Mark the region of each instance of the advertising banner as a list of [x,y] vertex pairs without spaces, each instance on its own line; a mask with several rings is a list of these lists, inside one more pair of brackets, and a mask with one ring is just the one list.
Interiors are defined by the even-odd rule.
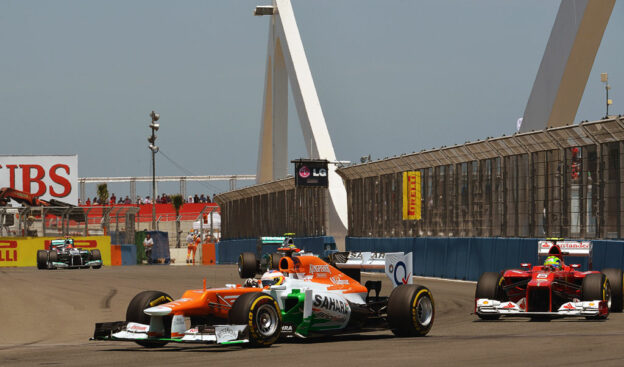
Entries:
[[328,160],[308,160],[300,159],[292,161],[295,165],[295,186],[307,186],[328,187]]
[[5,155],[0,157],[0,188],[7,187],[33,194],[44,200],[56,199],[70,204],[77,205],[78,197],[78,155],[33,156],[11,156]]
[[420,171],[409,171],[403,173],[403,201],[402,216],[403,220],[421,220],[421,175]]
[[[50,241],[59,237],[18,237],[14,238],[4,237],[0,239],[0,267],[14,267],[37,266],[36,262],[37,250],[49,249]],[[104,266],[111,266],[111,245],[109,236],[91,236],[89,237],[73,237],[75,247],[91,250],[95,249],[99,249],[101,253]]]

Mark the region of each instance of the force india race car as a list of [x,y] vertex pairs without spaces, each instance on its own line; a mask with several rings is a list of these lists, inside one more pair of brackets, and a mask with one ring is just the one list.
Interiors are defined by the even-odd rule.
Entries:
[[51,240],[50,250],[37,250],[37,265],[38,269],[77,268],[89,268],[98,269],[102,267],[102,260],[100,250],[97,249],[89,250],[74,247],[74,242],[71,238]]
[[[187,290],[180,299],[174,300],[164,292],[148,291],[139,293],[128,305],[125,322],[96,323],[93,340],[132,341],[146,347],[161,347],[170,342],[242,344],[254,347],[269,347],[281,337],[305,337],[342,333],[388,330],[401,337],[426,335],[433,325],[435,313],[433,296],[426,287],[411,283],[412,255],[400,253],[351,253],[344,263],[332,265],[313,255],[299,254],[292,248],[281,248],[285,255],[280,259],[279,270],[269,270],[259,279],[248,278],[243,285],[227,285],[223,288],[208,288],[199,289]],[[384,269],[396,286],[388,297],[380,297],[381,281],[368,281],[365,286],[340,271],[339,267],[351,269]]]
[[[479,318],[492,320],[505,316],[523,316],[535,319],[543,319],[573,316],[585,317],[589,319],[607,319],[609,312],[621,312],[623,307],[623,274],[621,269],[606,269],[601,272],[591,270],[592,242],[585,241],[545,240],[538,242],[538,260],[543,261],[544,257],[552,258],[559,266],[553,267],[549,265],[531,267],[528,263],[521,264],[522,269],[507,270],[501,273],[487,272],[482,274],[477,284],[475,295],[475,311]],[[562,260],[569,256],[588,257],[589,271],[579,271],[580,264],[567,265]]]

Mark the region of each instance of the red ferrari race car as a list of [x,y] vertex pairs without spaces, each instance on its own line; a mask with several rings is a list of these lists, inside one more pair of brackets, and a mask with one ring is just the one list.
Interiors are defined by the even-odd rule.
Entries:
[[[477,284],[475,295],[475,312],[479,318],[489,320],[498,319],[502,316],[513,316],[530,317],[534,319],[545,319],[574,316],[590,319],[606,319],[610,312],[621,312],[623,307],[623,273],[621,269],[605,269],[601,271],[591,271],[592,241],[545,240],[538,242],[538,260],[544,261],[544,265],[533,266],[527,263],[521,264],[522,269],[514,269],[501,272],[486,272],[482,274]],[[587,257],[590,271],[579,271],[580,264],[565,265],[564,258],[573,256]]]

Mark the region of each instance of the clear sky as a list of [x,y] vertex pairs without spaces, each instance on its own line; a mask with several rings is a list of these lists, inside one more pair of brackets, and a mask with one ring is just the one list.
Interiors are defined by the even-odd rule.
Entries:
[[[152,108],[162,115],[157,143],[165,154],[186,169],[181,169],[158,154],[157,175],[254,174],[256,170],[269,17],[252,17],[254,5],[269,5],[270,0],[199,1],[66,1],[1,0],[0,5],[0,121],[3,136],[0,154],[79,154],[79,176],[151,176],[151,156],[147,146],[149,115]],[[559,6],[558,0],[409,1],[405,0],[291,0],[323,111],[338,159],[355,162],[368,153],[375,159],[514,132],[516,121],[522,115]],[[605,113],[603,85],[599,73],[608,71],[614,103],[610,112],[624,114],[624,2],[618,1],[615,6],[592,71],[575,121],[600,119]],[[291,102],[289,129],[291,159],[306,156],[294,106]],[[188,186],[189,192],[212,193],[226,190],[227,183]],[[177,184],[161,185],[160,192],[177,192]],[[128,194],[127,184],[108,189],[119,194]],[[136,186],[141,195],[148,194],[149,186]],[[89,187],[87,194],[94,197],[95,187]]]

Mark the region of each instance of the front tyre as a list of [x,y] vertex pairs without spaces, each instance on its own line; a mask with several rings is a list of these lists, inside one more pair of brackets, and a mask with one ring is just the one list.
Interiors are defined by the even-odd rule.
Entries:
[[270,347],[278,338],[281,331],[281,313],[278,305],[275,299],[271,296],[267,294],[259,292],[250,292],[242,295],[237,298],[229,313],[229,320],[231,324],[238,325],[248,325],[249,345],[252,347]]
[[611,303],[610,312],[622,312],[624,303],[624,290],[623,271],[620,269],[608,268],[610,269],[605,269],[601,272],[607,277],[611,288]]
[[[102,259],[101,253],[99,249],[93,249],[95,250],[91,250],[91,261],[97,261],[97,260],[101,261]],[[100,265],[92,266],[93,269],[99,269],[102,267],[101,263]]]
[[[609,282],[604,273],[593,273],[587,275],[583,280],[581,288],[581,296],[583,301],[593,301],[597,300],[606,301],[609,310],[612,306],[611,297],[611,290]],[[606,315],[586,317],[588,319],[606,319],[608,316],[608,310]]]
[[406,284],[395,287],[389,296],[387,310],[387,318],[389,327],[396,336],[402,337],[425,336],[430,330],[433,324],[435,316],[435,306],[433,297],[429,289],[423,286],[414,284]]
[[[475,292],[475,302],[479,299],[489,299],[501,301],[506,300],[506,296],[502,287],[502,283],[504,279],[498,272],[484,272],[480,277],[477,284]],[[477,314],[478,317],[485,320],[495,320],[500,318],[499,314],[487,315]]]
[[[151,316],[147,315],[143,311],[148,308],[173,301],[173,299],[166,293],[158,291],[144,291],[137,294],[131,301],[128,306],[126,314],[126,321],[139,323],[149,325]],[[149,348],[157,348],[165,346],[168,343],[165,341],[136,341],[137,344]],[[163,322],[165,326],[165,337],[169,337],[171,325],[172,317],[170,316],[163,316]]]
[[257,262],[255,254],[251,252],[244,252],[239,255],[238,264],[238,269],[239,275],[241,279],[252,278],[255,276],[257,269]]
[[48,251],[44,250],[38,250],[37,253],[37,268],[40,269],[47,269],[48,267]]

